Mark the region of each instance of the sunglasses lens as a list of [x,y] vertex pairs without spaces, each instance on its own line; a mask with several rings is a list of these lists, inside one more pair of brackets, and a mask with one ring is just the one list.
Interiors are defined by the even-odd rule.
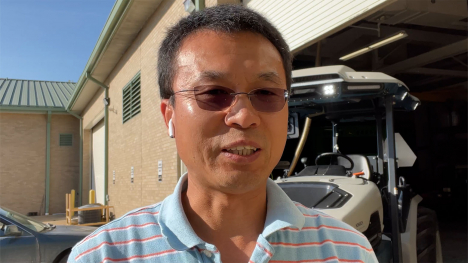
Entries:
[[202,109],[210,111],[218,111],[226,109],[230,106],[234,97],[229,94],[234,93],[234,91],[225,87],[217,86],[204,86],[196,88],[195,94],[195,98],[199,107]]
[[[230,107],[235,97],[232,93],[236,92],[226,87],[211,85],[213,86],[202,86],[195,88],[194,94],[198,105],[201,109],[212,111],[219,111],[224,110]],[[249,93],[250,100],[253,106],[257,111],[264,112],[276,112],[282,110],[286,101],[284,89],[276,88],[262,88],[254,90]]]
[[264,112],[276,112],[282,110],[284,106],[286,101],[285,94],[285,90],[278,88],[260,88],[262,89],[257,89],[251,92],[252,96],[251,97],[251,102],[253,106],[257,111]]

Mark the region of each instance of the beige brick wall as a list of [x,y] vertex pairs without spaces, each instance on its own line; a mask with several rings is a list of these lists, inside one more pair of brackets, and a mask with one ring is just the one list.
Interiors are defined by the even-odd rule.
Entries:
[[83,181],[83,185],[82,204],[84,205],[89,203],[89,196],[90,184],[91,172],[92,144],[91,146],[92,130],[93,126],[97,124],[102,118],[104,110],[103,97],[104,99],[104,93],[103,89],[99,89],[83,111],[82,115],[83,119]]
[[[73,116],[69,115],[52,115],[51,122],[51,138],[50,177],[50,196],[49,213],[65,213],[65,194],[68,193],[73,189],[78,193],[79,189],[79,146],[80,142],[79,125],[79,120]],[[60,134],[72,134],[72,146],[60,146],[59,141]],[[79,196],[76,196],[76,206],[78,201]]]
[[45,190],[46,138],[46,129],[47,115],[37,114],[28,114],[0,113],[0,205],[25,214],[29,212],[44,212]]
[[[45,205],[46,152],[47,115],[41,114],[0,113],[0,205],[10,208],[21,213],[35,212],[44,213]],[[51,120],[51,149],[49,213],[65,213],[65,193],[77,188],[79,177],[79,121],[74,116],[53,114]],[[73,133],[73,147],[59,147],[59,133]]]
[[[115,207],[116,216],[120,216],[133,209],[161,201],[167,196],[172,193],[178,179],[178,171],[177,152],[174,140],[169,138],[160,110],[159,91],[157,81],[157,51],[168,27],[174,24],[182,17],[188,15],[185,11],[182,2],[166,0],[162,2],[156,11],[149,19],[133,43],[128,49],[105,82],[110,87],[109,94],[111,103],[108,107],[114,111],[109,111],[109,143],[108,192],[110,199],[109,204]],[[122,125],[122,91],[125,86],[140,70],[141,74],[141,113]],[[83,114],[85,126],[94,118],[103,107],[101,102],[103,97],[102,92],[98,92]],[[89,179],[89,138],[85,137],[84,152],[84,173]],[[163,181],[158,180],[158,160],[163,161]],[[210,0],[206,2],[207,7],[215,5],[217,0]],[[134,167],[134,183],[130,180],[131,167]],[[219,0],[225,3],[240,2],[233,0]],[[114,170],[116,176],[115,185],[112,180]]]

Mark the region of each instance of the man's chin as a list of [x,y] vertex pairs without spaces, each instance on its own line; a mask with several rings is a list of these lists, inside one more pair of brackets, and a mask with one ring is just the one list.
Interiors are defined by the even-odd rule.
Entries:
[[269,175],[262,175],[253,173],[243,172],[238,172],[233,172],[225,173],[222,177],[217,180],[221,191],[232,194],[241,194],[249,192],[265,186]]

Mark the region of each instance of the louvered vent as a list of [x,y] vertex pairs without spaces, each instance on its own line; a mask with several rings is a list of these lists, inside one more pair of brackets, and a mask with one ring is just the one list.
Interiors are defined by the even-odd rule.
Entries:
[[72,134],[60,134],[60,146],[72,146],[72,138],[73,140]]
[[123,90],[123,124],[141,112],[141,102],[140,89],[141,85],[140,78],[140,73],[138,73],[126,86]]

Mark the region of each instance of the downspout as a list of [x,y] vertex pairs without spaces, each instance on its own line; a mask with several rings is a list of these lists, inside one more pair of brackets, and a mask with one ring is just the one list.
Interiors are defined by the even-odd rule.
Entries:
[[200,11],[205,9],[205,0],[195,0],[195,9],[196,11]]
[[82,200],[83,196],[84,196],[82,192],[83,172],[83,121],[82,117],[74,113],[69,110],[67,110],[68,113],[75,117],[79,119],[80,123],[80,136],[79,161],[79,200],[78,205],[81,206],[82,204]]
[[50,145],[51,121],[51,111],[48,111],[47,114],[46,136],[46,176],[45,189],[46,193],[45,202],[45,215],[49,215],[49,208],[50,188]]
[[105,96],[104,100],[108,103],[104,102],[105,108],[105,115],[104,119],[105,131],[105,147],[104,145],[105,152],[104,159],[105,157],[104,166],[104,176],[105,180],[104,185],[104,197],[105,205],[109,204],[108,203],[108,133],[109,129],[108,124],[108,111],[109,99],[108,101],[109,96],[108,91],[109,91],[109,87],[92,77],[90,73],[86,71],[86,78],[91,81],[103,88],[105,92]]

